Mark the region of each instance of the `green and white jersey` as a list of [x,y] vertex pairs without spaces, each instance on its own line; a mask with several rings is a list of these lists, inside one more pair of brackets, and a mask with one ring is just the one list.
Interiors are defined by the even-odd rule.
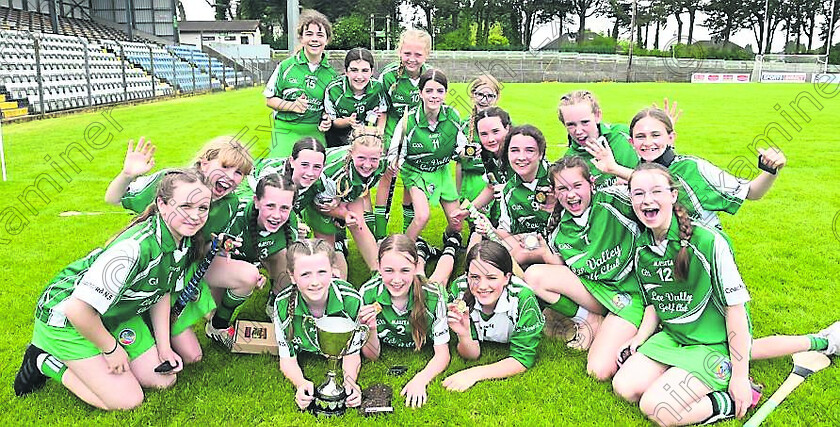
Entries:
[[379,113],[386,113],[388,109],[386,97],[381,82],[371,79],[362,94],[355,95],[346,75],[342,75],[331,82],[326,89],[324,101],[324,109],[332,120],[349,117],[355,113],[358,123],[375,124]]
[[[385,92],[388,105],[388,117],[384,134],[387,137],[392,136],[398,121],[400,120],[405,111],[422,105],[419,93],[419,76],[415,79],[410,78],[404,70],[400,70],[400,61],[387,64],[381,71],[379,79]],[[420,75],[429,68],[424,64],[421,68]]]
[[550,249],[564,259],[566,265],[578,276],[600,283],[617,291],[627,291],[638,292],[638,283],[633,272],[633,264],[635,252],[635,240],[640,233],[640,228],[635,217],[626,187],[622,186],[614,186],[597,191],[592,197],[590,207],[579,217],[572,216],[567,210],[562,210],[559,223],[548,240]]
[[[485,341],[501,343],[510,343],[510,356],[520,362],[524,367],[529,368],[534,365],[536,357],[536,350],[539,344],[545,321],[536,296],[530,288],[518,277],[513,276],[501,294],[491,315],[487,315],[483,313],[481,304],[476,300],[474,306],[470,312],[472,338],[481,342]],[[454,281],[450,287],[450,294],[457,299],[462,299],[468,287],[466,275],[462,275]]]
[[[395,161],[398,157],[406,161],[403,166],[421,172],[435,172],[447,166],[451,160],[462,153],[466,144],[466,138],[461,130],[461,121],[456,110],[448,105],[442,105],[439,111],[437,123],[431,127],[422,106],[412,110],[406,118],[400,120],[395,130],[388,154],[389,162]],[[405,137],[400,152],[396,152],[405,133]]]
[[489,153],[482,153],[481,159],[484,169],[484,180],[488,185],[501,184],[506,184],[509,179],[509,177],[515,174],[512,170],[510,166],[505,163],[500,159]]
[[515,173],[511,173],[510,178],[503,191],[500,216],[498,228],[513,234],[534,233],[546,234],[547,223],[551,215],[546,206],[549,197],[552,193],[552,186],[548,172],[548,163],[541,159],[535,179],[530,182],[523,182],[521,177]]
[[750,181],[736,177],[701,158],[690,156],[677,155],[670,164],[666,165],[679,185],[678,201],[686,208],[694,219],[708,226],[721,228],[721,224],[715,212],[722,211],[732,214],[736,213],[749,193]]
[[[162,179],[172,169],[164,169],[152,174],[138,177],[130,183],[125,193],[121,199],[122,206],[136,213],[141,213],[154,201],[157,187]],[[222,198],[211,202],[207,220],[201,231],[206,241],[212,240],[212,234],[217,234],[227,230],[238,206],[238,197],[232,192]]]
[[[630,142],[629,128],[625,125],[621,124],[608,124],[603,122],[598,125],[600,136],[604,138],[611,149],[617,163],[628,168],[633,169],[639,164],[639,158]],[[564,156],[576,155],[583,158],[589,163],[591,176],[596,179],[595,184],[597,190],[606,187],[616,185],[617,179],[615,176],[604,174],[593,165],[592,160],[593,156],[586,151],[587,150],[569,135],[569,146]]]
[[[241,199],[233,220],[227,233],[242,240],[242,245],[237,249],[237,253],[231,254],[231,258],[245,261],[251,263],[256,264],[286,248],[289,243],[297,240],[297,228],[296,223],[287,222],[273,233],[261,229],[257,224],[258,211],[254,206],[253,196]],[[294,213],[290,213],[290,220],[295,217]]]
[[344,202],[349,203],[368,193],[371,188],[377,185],[380,178],[385,172],[388,166],[387,159],[382,156],[378,168],[368,177],[362,177],[356,170],[349,157],[352,146],[347,146],[335,147],[327,149],[326,163],[321,178],[312,185],[316,200],[321,199],[333,199],[337,198]]
[[[409,321],[411,313],[414,308],[414,290],[413,286],[409,288],[408,301],[405,312],[392,305],[391,296],[381,277],[378,273],[361,287],[363,304],[368,305],[378,301],[383,310],[377,315],[377,334],[381,342],[391,346],[402,348],[414,348],[413,331]],[[427,327],[426,342],[435,346],[447,344],[450,337],[447,316],[446,300],[439,290],[430,285],[424,285],[422,291],[428,323]]]
[[[461,166],[462,172],[466,173],[479,174],[483,175],[485,171],[483,162],[480,155],[469,156],[469,154],[461,157],[458,161]],[[467,141],[467,143],[475,147],[481,147],[481,144],[478,132],[473,122],[474,118],[472,115],[462,121],[461,127]]]
[[119,235],[103,249],[97,249],[66,267],[48,284],[38,301],[35,316],[39,320],[54,327],[72,327],[64,312],[64,306],[70,296],[89,304],[97,311],[106,325],[115,325],[147,311],[167,293],[181,290],[184,286],[184,280],[188,265],[191,239],[186,238],[178,245],[160,216],[155,215],[146,220],[133,226]]
[[324,109],[323,102],[327,85],[338,75],[329,63],[325,52],[320,62],[315,66],[310,66],[302,48],[297,54],[286,59],[279,64],[269,79],[263,92],[266,98],[278,97],[287,101],[293,101],[305,94],[308,101],[308,109],[303,113],[297,113],[289,111],[274,111],[274,119],[303,124],[316,124],[320,122]]
[[[278,342],[280,358],[295,357],[300,351],[318,354],[317,339],[317,329],[309,309],[295,284],[291,284],[279,293],[275,300],[275,311],[273,319],[276,338]],[[356,323],[361,303],[360,294],[354,289],[350,283],[334,278],[330,283],[324,316],[341,317],[349,319]],[[292,314],[289,313],[289,305],[292,298],[295,298],[294,310]],[[287,331],[292,328],[292,342],[287,342]]]
[[[273,174],[278,174],[283,177],[288,156],[281,158],[267,158],[261,159],[256,162],[252,173],[247,178],[250,194],[254,194],[259,180],[268,175]],[[297,194],[293,204],[293,209],[298,215],[302,214],[304,208],[312,204],[314,200],[315,193],[314,184],[306,188],[297,187]],[[239,196],[241,197],[249,193],[246,191],[239,191]]]
[[653,305],[664,331],[682,345],[727,343],[726,307],[748,303],[750,296],[736,266],[731,248],[723,232],[693,221],[694,230],[687,247],[690,256],[688,276],[685,281],[677,281],[674,276],[675,260],[680,247],[678,220],[674,217],[665,239],[661,244],[655,243],[651,230],[644,231],[637,240],[635,259],[635,269],[641,288],[641,296],[645,305]]

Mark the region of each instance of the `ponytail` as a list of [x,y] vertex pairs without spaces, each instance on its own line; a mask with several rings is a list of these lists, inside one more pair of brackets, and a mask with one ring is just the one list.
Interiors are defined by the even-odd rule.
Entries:
[[677,280],[683,281],[687,279],[689,267],[689,259],[688,246],[693,233],[693,227],[688,213],[685,208],[676,202],[673,209],[677,219],[679,228],[680,248],[675,260],[675,269],[674,273]]
[[425,343],[428,331],[428,318],[427,309],[424,296],[423,282],[416,275],[413,281],[413,294],[414,302],[409,319],[409,323],[412,329],[412,335],[415,345],[415,351],[419,351]]

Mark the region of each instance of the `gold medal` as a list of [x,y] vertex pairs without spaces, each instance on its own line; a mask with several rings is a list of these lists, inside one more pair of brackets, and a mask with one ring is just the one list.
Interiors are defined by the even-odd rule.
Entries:
[[466,303],[463,299],[459,299],[455,301],[457,311],[461,313],[466,313],[468,308]]
[[546,193],[542,191],[538,191],[535,195],[535,200],[539,203],[545,203],[547,199],[547,197]]

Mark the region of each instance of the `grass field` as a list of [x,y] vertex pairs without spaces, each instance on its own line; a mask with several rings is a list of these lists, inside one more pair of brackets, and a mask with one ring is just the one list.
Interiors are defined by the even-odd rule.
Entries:
[[[24,349],[31,337],[34,303],[47,282],[61,268],[101,244],[128,221],[128,215],[58,217],[63,210],[120,212],[102,202],[107,183],[120,171],[126,140],[144,135],[157,144],[157,168],[188,164],[204,140],[245,130],[244,142],[257,137],[256,148],[267,148],[271,135],[256,128],[270,124],[259,88],[112,109],[109,121],[100,111],[2,127],[10,180],[0,185],[3,210],[0,231],[0,306],[9,309],[3,317],[6,333],[0,335],[0,399],[2,424],[106,424],[110,425],[229,424],[315,425],[316,419],[295,409],[292,385],[283,378],[272,356],[228,355],[201,336],[205,360],[184,370],[173,389],[147,392],[143,407],[128,413],[103,413],[86,405],[54,382],[25,399],[15,398],[11,385]],[[774,139],[790,160],[771,192],[760,202],[747,202],[736,216],[723,216],[723,223],[734,242],[738,264],[752,296],[751,310],[755,336],[814,332],[840,318],[837,279],[840,275],[840,137],[840,106],[836,100],[819,97],[811,85],[588,84],[601,100],[605,121],[627,123],[636,111],[666,96],[677,100],[686,113],[678,124],[677,151],[704,157],[723,168],[747,175],[756,173],[752,142],[770,123],[779,122],[790,135],[789,142],[774,131]],[[445,392],[438,379],[429,385],[429,404],[420,410],[406,409],[399,395],[394,399],[395,413],[381,420],[364,419],[354,412],[324,424],[533,425],[634,425],[647,423],[637,408],[613,395],[609,384],[594,381],[585,374],[585,355],[565,348],[564,344],[546,338],[540,346],[537,365],[526,373],[507,380],[480,383],[463,394]],[[501,101],[516,122],[540,126],[549,141],[548,158],[555,161],[566,143],[555,113],[559,95],[582,85],[546,84],[506,84]],[[810,379],[770,416],[765,425],[840,425],[840,391],[836,386],[840,370],[833,366]],[[390,350],[376,363],[364,363],[359,377],[362,387],[383,381],[397,392],[429,359],[432,353]],[[767,386],[767,398],[792,370],[789,359],[751,363],[751,376]],[[27,187],[49,175],[60,187],[41,182],[48,201],[30,194],[31,212],[19,198]],[[264,290],[249,301],[240,314],[246,318],[263,319]],[[801,103],[810,120],[799,117],[788,104],[804,91],[820,101],[821,110],[805,101]],[[303,361],[305,375],[317,383],[323,378],[326,363],[313,357]],[[79,168],[75,171],[59,157],[74,143],[81,143],[90,155],[86,159],[76,150],[69,156]],[[424,235],[438,245],[444,221],[438,212]],[[483,346],[482,365],[506,356],[504,347]],[[358,287],[367,276],[356,253],[350,279]],[[799,132],[784,121],[774,107],[777,103],[801,125]],[[470,366],[457,356],[453,346],[449,374]],[[386,375],[389,366],[406,364],[410,371],[399,378]],[[53,160],[67,174],[63,179],[51,164]],[[400,226],[401,216],[395,211],[392,228]],[[463,99],[465,85],[452,85]],[[85,145],[86,134],[97,147]]]

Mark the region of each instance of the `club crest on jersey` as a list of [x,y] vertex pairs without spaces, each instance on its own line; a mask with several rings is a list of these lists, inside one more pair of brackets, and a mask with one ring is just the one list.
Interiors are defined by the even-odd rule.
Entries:
[[715,377],[721,380],[724,380],[730,377],[731,373],[731,363],[727,360],[723,359],[713,369],[713,373]]
[[136,340],[136,334],[133,330],[129,328],[124,328],[119,334],[119,341],[121,345],[126,346],[133,344]]
[[429,194],[433,194],[436,188],[435,184],[433,183],[431,183],[426,186],[427,191]]
[[631,297],[626,293],[618,293],[612,297],[612,302],[616,308],[620,310],[631,305],[632,301]]

